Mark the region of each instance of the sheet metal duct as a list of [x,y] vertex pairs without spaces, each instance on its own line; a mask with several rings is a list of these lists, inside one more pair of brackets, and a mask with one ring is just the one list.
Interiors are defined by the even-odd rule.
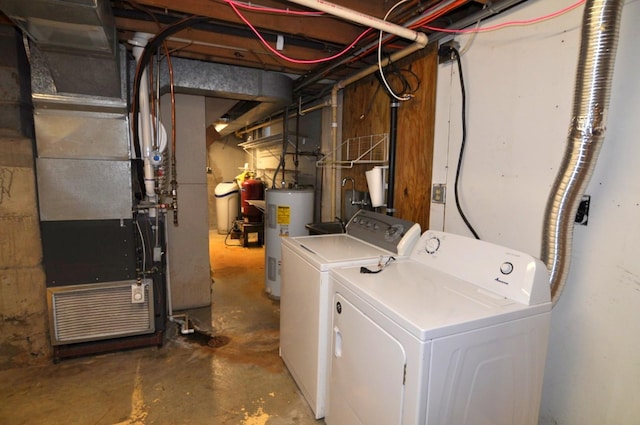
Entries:
[[625,0],[587,0],[584,13],[580,53],[578,63],[572,118],[564,157],[547,203],[544,219],[541,258],[551,273],[550,280],[552,296],[552,303],[556,303],[561,294],[569,272],[574,221],[579,204],[593,172],[605,136],[606,122],[622,12]]
[[[36,160],[40,217],[42,222],[77,220],[131,219],[133,201],[131,175],[129,118],[126,99],[126,78],[120,79],[120,75],[126,75],[126,67],[118,71],[118,86],[117,97],[62,93],[58,89],[46,65],[45,57],[39,49],[31,48],[31,57],[33,112],[38,156]],[[122,46],[119,51],[124,63],[126,51]]]
[[[292,102],[293,82],[290,78],[282,74],[255,69],[179,58],[173,58],[172,62],[174,73],[174,85],[176,93],[192,94],[229,99],[253,101],[258,104],[238,117],[232,117],[228,126],[218,132],[222,135],[228,135],[270,115],[279,112]],[[161,74],[161,93],[169,93],[169,77],[167,68],[163,67]]]
[[0,9],[35,42],[41,47],[46,49],[73,50],[88,52],[96,52],[107,55],[115,55],[115,28],[113,15],[108,1],[98,0],[30,0],[26,1],[0,0]]
[[[60,95],[98,96],[103,98],[98,104],[102,107],[108,104],[107,98],[123,99],[120,72],[122,57],[118,52],[114,19],[109,1],[105,0],[32,0],[26,1],[0,0],[0,9],[18,26],[23,30],[36,45],[34,49],[41,73],[35,76],[37,87],[35,92],[46,95],[47,99]],[[172,60],[174,68],[176,92],[240,100],[256,101],[257,105],[233,119],[221,133],[225,136],[281,110],[292,101],[292,80],[288,77],[278,73],[178,58]],[[169,92],[169,77],[165,66],[161,84],[163,92]]]
[[26,1],[0,0],[0,8],[17,26],[21,28],[43,53],[46,58],[58,92],[65,93],[113,97],[120,97],[120,81],[115,24],[110,4],[107,0],[30,0]]

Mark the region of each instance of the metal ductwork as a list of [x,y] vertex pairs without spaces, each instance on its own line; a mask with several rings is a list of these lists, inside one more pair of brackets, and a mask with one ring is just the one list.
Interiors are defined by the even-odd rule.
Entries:
[[566,149],[562,162],[547,203],[544,219],[541,258],[551,272],[550,279],[552,302],[555,304],[561,294],[569,272],[574,221],[579,204],[591,177],[605,136],[605,128],[621,18],[624,0],[587,0],[583,19],[581,44],[577,72],[573,111]]
[[30,0],[26,1],[0,0],[0,9],[36,43],[43,49],[74,50],[99,53],[113,56],[115,52],[115,29],[113,15],[108,1],[96,0]]
[[[113,15],[109,1],[103,0],[32,0],[26,1],[0,0],[0,9],[33,40],[34,58],[38,63],[35,81],[35,94],[39,101],[56,102],[57,97],[80,96],[82,103],[88,104],[92,102],[91,97],[101,97],[100,106],[109,103],[109,98],[115,99],[118,107],[125,103],[120,61],[124,58],[119,52]],[[251,101],[241,112],[232,117],[229,125],[219,134],[226,135],[280,111],[292,101],[293,82],[290,78],[278,73],[178,58],[173,58],[176,92],[247,101]],[[169,92],[169,73],[164,69],[161,82],[161,92]]]
[[109,1],[105,0],[30,0],[26,1],[0,0],[0,8],[38,47],[45,57],[56,87],[56,94],[64,93],[117,98],[121,96],[119,56],[117,46],[115,24]]
[[[255,106],[231,118],[228,126],[218,132],[222,135],[228,135],[270,115],[281,111],[292,102],[293,82],[290,78],[282,74],[254,69],[194,60],[178,58],[173,58],[172,62],[174,74],[174,87],[176,92],[244,101],[251,101]],[[163,67],[161,74],[160,90],[163,94],[169,91],[169,77],[167,68]]]

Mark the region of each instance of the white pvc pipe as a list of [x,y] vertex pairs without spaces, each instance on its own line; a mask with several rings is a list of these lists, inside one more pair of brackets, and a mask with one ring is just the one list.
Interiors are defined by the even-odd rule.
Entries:
[[[333,86],[331,94],[332,115],[331,122],[331,151],[337,156],[337,141],[338,119],[338,92],[340,88],[337,84]],[[331,217],[337,217],[336,204],[336,199],[338,190],[336,185],[338,184],[336,167],[331,167],[331,197],[330,195],[331,203],[330,202],[331,210]]]
[[290,2],[305,6],[313,9],[325,12],[338,17],[392,34],[399,36],[399,37],[426,45],[427,41],[427,36],[423,33],[414,31],[408,28],[350,9],[341,6],[324,0],[288,0]]
[[[151,161],[151,157],[153,149],[153,144],[151,132],[151,119],[149,102],[148,79],[147,70],[143,69],[141,77],[139,91],[139,110],[138,112],[140,121],[138,127],[141,131],[141,151],[144,164],[144,171],[145,193],[148,201],[152,202],[156,202],[154,169]],[[152,34],[136,32],[133,38],[129,41],[133,46],[133,55],[139,63],[140,58],[149,39],[153,37]],[[137,119],[137,117],[132,117],[132,119]]]
[[[426,46],[429,38],[422,32],[417,32],[405,27],[350,9],[341,6],[324,0],[288,0],[291,2],[317,10],[357,23],[389,33],[414,42],[413,44],[383,60],[380,66],[385,67],[390,61],[396,61]],[[331,133],[332,153],[337,149],[337,92],[348,85],[365,77],[378,70],[378,64],[375,64],[335,84],[332,90],[332,129]],[[336,217],[336,200],[338,183],[336,170],[333,166],[331,176],[333,183],[331,187],[331,215]]]
[[[337,94],[339,90],[377,71],[378,69],[378,64],[374,64],[366,68],[347,78],[340,81],[333,86],[331,98],[332,110],[332,123],[331,136],[332,152],[336,152],[338,146],[337,135],[337,120],[338,98]],[[428,40],[425,35],[425,40],[414,43],[402,50],[397,52],[386,58],[381,63],[382,68],[392,62],[397,61],[425,47]],[[338,181],[335,167],[332,167],[332,172],[331,177],[333,183],[331,187],[331,216],[336,217],[336,204],[335,200],[338,192]]]
[[[235,135],[239,136],[250,133],[256,130],[267,127],[280,122],[284,120],[284,117],[281,117],[264,122],[248,128],[236,131]],[[326,107],[331,106],[331,101],[326,101],[321,103],[288,115],[288,118],[295,118],[298,114],[303,115],[317,110]]]
[[[396,62],[401,59],[425,47],[427,41],[425,35],[424,45],[422,41],[411,44],[404,49],[396,52],[382,60],[380,64],[383,68],[392,62]],[[359,71],[355,74],[340,81],[335,85],[339,88],[343,88],[379,70],[377,63]]]

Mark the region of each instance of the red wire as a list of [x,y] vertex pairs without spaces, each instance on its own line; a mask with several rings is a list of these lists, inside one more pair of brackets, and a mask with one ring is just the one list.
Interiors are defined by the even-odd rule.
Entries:
[[424,25],[422,27],[430,30],[439,32],[463,34],[468,33],[493,31],[507,27],[512,26],[528,25],[533,24],[557,17],[574,9],[583,4],[586,0],[578,0],[577,2],[565,8],[553,13],[537,18],[526,20],[520,20],[512,21],[490,26],[478,28],[462,29],[457,30],[451,29],[440,28]]
[[373,30],[370,28],[366,30],[362,33],[350,44],[346,48],[334,55],[324,58],[312,60],[302,60],[291,58],[281,53],[271,46],[248,20],[241,13],[236,6],[236,2],[229,0],[225,0],[238,16],[256,35],[269,51],[282,59],[292,63],[303,64],[316,64],[330,61],[339,57],[349,52],[353,46],[357,43],[367,34]]
[[[238,9],[238,7],[254,11],[273,13],[280,13],[305,16],[314,16],[325,15],[321,12],[312,12],[296,11],[249,5],[232,0],[222,0],[230,6],[241,20],[252,30],[267,49],[280,58],[291,63],[304,64],[316,64],[330,61],[344,55],[367,34],[373,30],[370,28],[361,33],[355,40],[344,49],[336,54],[328,57],[312,60],[303,60],[291,58],[279,52],[270,45],[258,31]],[[469,0],[460,0],[453,3],[448,7],[443,9],[432,15],[426,16],[420,21],[412,26],[412,28],[420,27],[433,31],[462,34],[467,33],[492,31],[511,26],[526,25],[533,24],[559,16],[572,10],[583,4],[586,0],[579,0],[575,3],[556,12],[541,17],[528,20],[518,20],[481,28],[463,29],[458,30],[441,28],[425,25],[425,23],[432,21],[438,17],[453,9],[457,6],[463,4]]]
[[[422,26],[427,23],[432,21],[445,14],[453,10],[459,6],[461,6],[469,2],[469,0],[459,0],[452,3],[438,11],[434,13],[425,16],[411,26],[412,28],[416,28]],[[431,9],[435,9],[438,5],[437,4]]]

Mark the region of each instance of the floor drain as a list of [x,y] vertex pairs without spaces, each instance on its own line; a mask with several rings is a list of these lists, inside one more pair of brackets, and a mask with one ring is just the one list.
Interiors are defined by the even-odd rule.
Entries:
[[201,346],[206,346],[212,348],[218,348],[226,345],[230,342],[230,338],[226,336],[218,335],[220,336],[212,336],[206,332],[196,329],[191,333],[183,335],[189,342],[197,344]]
[[210,347],[214,348],[218,348],[226,345],[230,342],[230,338],[226,336],[215,336],[211,338],[210,339],[207,344]]
[[189,342],[195,343],[202,346],[207,346],[209,341],[211,338],[211,336],[203,332],[197,331],[199,330],[194,330],[194,332],[189,334],[184,335]]

